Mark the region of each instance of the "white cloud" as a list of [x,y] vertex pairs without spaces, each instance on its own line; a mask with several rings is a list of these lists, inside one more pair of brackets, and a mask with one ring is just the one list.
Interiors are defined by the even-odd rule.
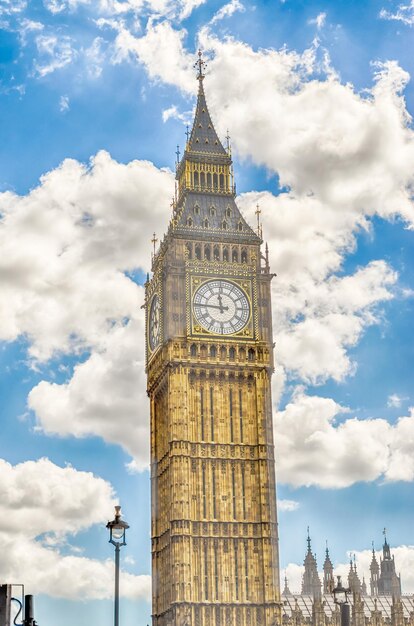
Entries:
[[11,15],[20,13],[26,9],[27,5],[27,0],[0,0],[0,17],[3,15]]
[[213,17],[209,24],[213,24],[226,18],[231,17],[234,13],[239,12],[244,12],[245,8],[243,4],[238,0],[232,0],[220,8]]
[[[369,94],[361,96],[349,85],[342,85],[333,73],[316,76],[320,68],[316,46],[300,54],[286,51],[262,50],[258,52],[232,39],[218,41],[205,28],[200,34],[201,46],[216,53],[206,85],[209,102],[219,129],[232,128],[237,153],[278,173],[288,191],[276,197],[269,193],[244,194],[238,201],[252,224],[254,207],[258,199],[263,210],[264,232],[269,241],[272,268],[278,273],[274,286],[277,357],[281,372],[276,385],[280,390],[288,379],[319,383],[331,378],[339,381],[356,371],[348,350],[357,343],[368,325],[381,322],[380,303],[391,298],[397,276],[385,261],[375,261],[349,275],[337,275],[347,254],[354,249],[357,231],[368,228],[373,215],[388,219],[399,216],[411,225],[414,215],[410,191],[414,168],[413,134],[401,92],[408,75],[392,62],[377,68],[376,83]],[[50,433],[83,437],[96,432],[107,441],[121,444],[135,460],[135,467],[144,467],[148,454],[138,443],[144,424],[131,418],[144,395],[144,381],[134,389],[129,376],[123,385],[123,372],[134,372],[142,360],[142,349],[131,350],[143,321],[137,313],[142,298],[139,288],[125,276],[125,270],[147,267],[150,234],[167,225],[169,200],[173,187],[172,176],[146,163],[119,165],[102,152],[93,160],[90,170],[71,160],[44,177],[41,186],[23,199],[6,193],[0,199],[5,212],[3,271],[13,282],[3,287],[0,315],[3,340],[27,335],[32,357],[45,360],[57,352],[91,351],[89,358],[75,369],[73,377],[61,386],[42,381],[33,391],[29,401],[37,416],[38,426]],[[146,33],[138,38],[118,23],[115,62],[132,56],[144,64],[151,78],[174,84],[188,92],[195,90],[193,59],[184,49],[185,30],[174,30],[168,22],[150,21]],[[395,450],[393,467],[374,454],[341,480],[336,474],[331,481],[373,480],[381,476],[394,480],[411,475],[410,464],[404,472]],[[347,422],[342,431],[330,423],[339,409],[332,400],[320,430],[341,441],[359,429],[382,429],[382,420]],[[319,467],[307,477],[296,466],[292,451],[292,467],[283,468],[288,481],[327,485]],[[108,411],[118,414],[128,436],[113,428],[106,417]],[[91,400],[81,407],[84,387],[93,389]],[[114,392],[107,404],[98,401],[106,395],[109,380]],[[52,404],[62,407],[58,417],[49,410]],[[401,442],[397,444],[402,459],[408,454]],[[292,433],[286,446],[300,445]],[[117,343],[127,347],[122,355],[117,349]],[[172,107],[163,116],[177,115]]]
[[42,23],[32,20],[26,19],[22,19],[18,26],[18,30],[20,37],[20,39],[22,46],[26,46],[28,35],[30,33],[42,31],[44,29],[44,25]]
[[13,466],[0,458],[0,532],[11,532],[17,535],[21,534],[34,538],[44,533],[64,534],[77,532],[104,520],[106,515],[111,515],[114,502],[114,494],[110,484],[88,472],[80,472],[69,466],[61,468],[45,458],[38,461],[29,461]]
[[185,91],[190,92],[194,91],[194,75],[193,71],[194,59],[184,53],[183,41],[186,35],[186,30],[182,29],[178,31],[173,29],[168,21],[156,23],[150,20],[145,36],[140,38],[134,37],[130,31],[123,25],[118,25],[118,33],[114,45],[115,52],[112,61],[116,63],[130,59],[137,59],[146,67],[150,79],[160,79],[169,84],[175,84]]
[[43,177],[40,185],[26,196],[20,197],[8,192],[0,195],[0,212],[3,216],[0,238],[4,253],[0,262],[1,288],[0,320],[1,338],[10,341],[24,335],[29,338],[31,357],[44,362],[59,353],[74,353],[90,350],[90,355],[75,367],[73,374],[66,384],[58,385],[43,380],[29,394],[29,405],[36,413],[37,427],[50,434],[75,437],[100,436],[106,441],[120,445],[135,459],[130,469],[143,469],[148,464],[148,412],[145,388],[144,359],[143,290],[124,273],[148,266],[151,235],[156,230],[160,236],[173,187],[172,174],[155,168],[151,163],[135,161],[125,165],[114,162],[106,152],[100,152],[87,167],[69,159],[58,168]]
[[393,407],[397,408],[401,407],[402,402],[403,398],[402,398],[397,394],[391,394],[388,398],[387,402],[387,406],[389,407]]
[[[113,592],[113,565],[111,555],[105,561],[63,554],[59,549],[71,547],[67,542],[68,538],[97,524],[104,525],[113,512],[114,494],[110,484],[88,472],[81,472],[69,466],[62,468],[45,458],[37,461],[29,461],[13,466],[0,458],[0,535],[3,553],[0,565],[0,579],[10,581],[24,581],[28,593],[45,593],[51,596],[75,599],[110,598]],[[149,598],[150,576],[136,576],[122,571],[121,594],[133,598],[142,597]]]
[[39,55],[38,59],[34,62],[35,71],[41,78],[70,64],[76,58],[77,53],[73,46],[73,42],[71,38],[67,36],[60,36],[51,34],[36,36],[36,44]]
[[89,77],[94,78],[99,78],[102,73],[105,60],[104,41],[102,37],[96,37],[93,41],[91,45],[84,51],[85,61]]
[[290,512],[294,511],[298,509],[300,505],[299,502],[293,500],[283,499],[278,499],[278,503],[277,507],[279,511],[284,512]]
[[372,419],[360,420],[353,418],[338,420],[340,415],[347,411],[332,399],[299,394],[284,409],[275,413],[275,439],[278,443],[277,452],[278,477],[281,482],[290,484],[296,487],[314,485],[324,488],[343,488],[360,481],[370,481],[381,479],[389,482],[401,480],[411,482],[414,478],[414,409],[411,409],[409,416],[400,418],[393,426],[383,419]]
[[91,3],[91,0],[43,0],[43,3],[46,9],[50,11],[51,13],[56,14],[60,13],[66,10],[70,10],[72,11],[76,10],[79,6],[83,5],[87,5]]
[[190,16],[193,11],[200,6],[206,2],[208,0],[181,0],[181,11],[179,15],[181,20],[185,19]]
[[54,14],[60,13],[64,11],[69,11],[73,12],[82,6],[92,6],[94,11],[101,15],[114,16],[123,16],[127,14],[144,15],[148,15],[152,17],[167,17],[170,19],[183,20],[190,16],[195,9],[206,2],[206,0],[99,0],[96,2],[93,0],[44,0],[45,8]]
[[183,113],[179,112],[179,111],[175,105],[173,105],[167,109],[163,110],[162,115],[162,119],[164,123],[171,119],[175,119],[189,125],[192,123],[192,119],[193,113],[192,111],[188,111]]
[[30,408],[35,411],[39,428],[48,434],[80,437],[99,436],[109,443],[119,444],[134,460],[131,469],[136,470],[147,469],[149,460],[149,405],[145,390],[144,338],[145,334],[142,310],[137,306],[138,315],[125,326],[116,329],[107,335],[105,344],[100,350],[93,353],[84,363],[77,365],[72,377],[68,383],[60,385],[43,381],[30,392],[28,400]]
[[380,17],[383,19],[399,21],[409,26],[414,25],[414,0],[410,0],[412,1],[408,4],[402,4],[398,5],[396,12],[391,12],[385,9],[381,9],[380,13]]
[[310,19],[308,23],[312,25],[316,25],[317,29],[321,30],[325,24],[327,15],[326,12],[320,12],[314,19]]
[[124,272],[147,266],[149,259],[149,241],[154,230],[160,233],[160,224],[165,225],[166,212],[173,189],[172,174],[155,168],[150,162],[134,161],[126,165],[114,162],[106,152],[99,152],[88,167],[68,158],[61,166],[42,177],[41,184],[27,195],[21,197],[9,192],[0,195],[0,212],[3,216],[0,237],[3,254],[0,261],[1,288],[0,309],[0,339],[10,341],[24,335],[30,339],[30,356],[44,361],[57,353],[71,353],[90,349],[105,350],[109,336],[135,314],[142,301],[140,289]]
[[70,107],[70,101],[68,96],[64,95],[62,95],[59,100],[59,108],[62,113],[69,111]]

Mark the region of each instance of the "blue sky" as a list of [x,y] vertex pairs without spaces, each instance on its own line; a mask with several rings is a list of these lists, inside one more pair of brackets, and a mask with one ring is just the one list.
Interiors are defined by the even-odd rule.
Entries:
[[346,572],[349,553],[355,552],[360,573],[366,575],[371,541],[380,549],[385,525],[406,592],[414,592],[412,527],[414,464],[413,366],[414,256],[412,244],[414,169],[412,58],[414,7],[389,0],[360,2],[209,0],[0,0],[0,244],[3,252],[0,261],[0,520],[5,558],[0,565],[0,580],[23,582],[36,597],[38,623],[112,624],[112,553],[105,526],[118,500],[131,527],[123,554],[123,624],[149,623],[150,525],[148,459],[148,417],[143,360],[142,278],[149,269],[152,232],[161,237],[168,225],[176,145],[184,146],[185,122],[191,119],[197,86],[192,68],[199,45],[209,59],[205,86],[210,109],[220,136],[231,132],[239,205],[252,224],[259,201],[274,272],[273,298],[276,368],[273,389],[282,571],[287,571],[292,589],[298,589],[308,524],[320,566],[327,539],[338,573]]

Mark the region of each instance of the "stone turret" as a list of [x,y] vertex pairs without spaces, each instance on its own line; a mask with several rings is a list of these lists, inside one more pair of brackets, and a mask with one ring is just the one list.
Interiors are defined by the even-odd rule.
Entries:
[[395,567],[394,557],[391,553],[389,544],[388,544],[384,528],[384,534],[383,555],[380,561],[380,573],[378,581],[378,595],[390,595],[396,598],[400,598],[401,594],[401,584],[400,577],[396,574]]
[[377,596],[378,594],[379,567],[376,557],[374,546],[373,543],[372,552],[372,557],[370,567],[370,590],[371,596]]
[[323,571],[324,575],[323,582],[323,590],[324,594],[331,593],[335,586],[333,571],[333,565],[330,558],[328,547],[326,547],[325,562],[324,560]]
[[307,541],[308,548],[304,563],[305,569],[302,581],[302,595],[310,595],[317,599],[321,597],[321,582],[318,575],[316,558],[315,557],[311,550],[311,540],[309,534],[309,527]]

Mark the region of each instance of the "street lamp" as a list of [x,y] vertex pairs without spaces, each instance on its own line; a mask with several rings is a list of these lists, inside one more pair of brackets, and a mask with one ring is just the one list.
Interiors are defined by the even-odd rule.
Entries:
[[350,608],[348,600],[348,594],[350,593],[350,589],[344,588],[341,582],[341,576],[337,576],[337,586],[333,590],[334,599],[334,603],[340,606],[340,612],[341,626],[350,626]]
[[115,516],[114,520],[107,523],[106,528],[109,528],[110,532],[110,537],[109,542],[115,546],[115,592],[114,615],[114,626],[119,626],[119,569],[120,547],[126,545],[125,537],[126,531],[129,527],[129,526],[126,522],[121,520],[121,506],[115,506]]

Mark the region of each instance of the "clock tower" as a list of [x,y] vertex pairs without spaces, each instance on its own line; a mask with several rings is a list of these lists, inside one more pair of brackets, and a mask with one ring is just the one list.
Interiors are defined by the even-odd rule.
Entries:
[[273,361],[270,273],[268,261],[261,253],[262,238],[259,223],[257,233],[246,223],[235,202],[235,189],[230,148],[224,148],[215,131],[207,106],[203,87],[204,63],[199,53],[198,74],[199,90],[194,122],[183,157],[177,164],[177,194],[167,234],[153,257],[151,278],[146,282],[146,305],[147,369],[151,417],[152,569],[152,600],[153,626],[275,626],[281,624],[271,388]]

